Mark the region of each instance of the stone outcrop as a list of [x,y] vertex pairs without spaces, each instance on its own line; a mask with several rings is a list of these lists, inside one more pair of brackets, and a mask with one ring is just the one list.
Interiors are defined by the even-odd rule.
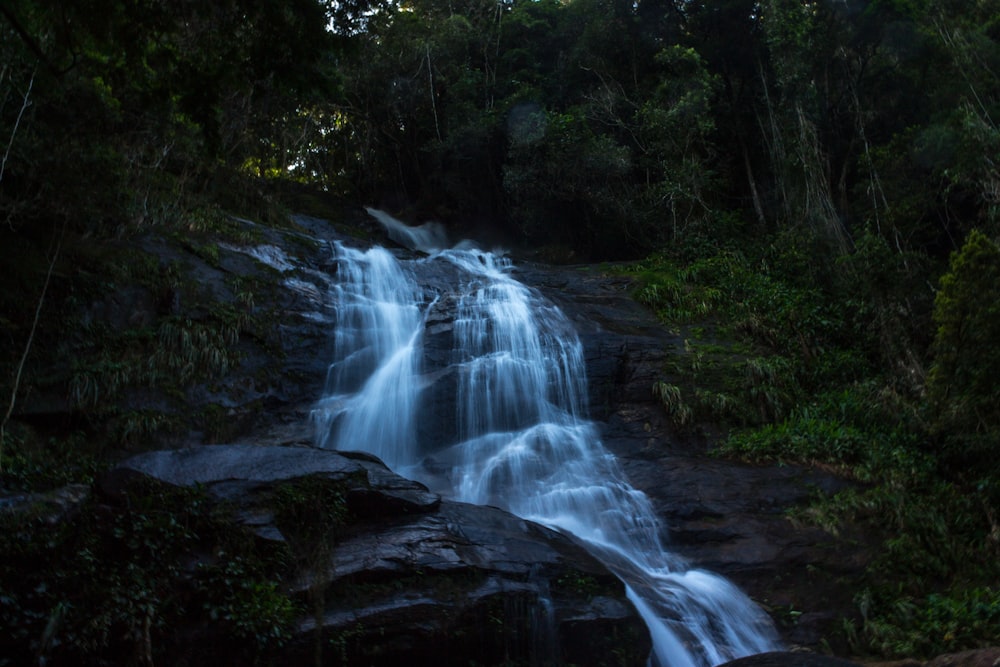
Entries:
[[939,656],[925,663],[923,667],[997,667],[1000,663],[1000,647],[990,647]]
[[344,500],[345,523],[328,545],[299,562],[296,572],[284,583],[290,593],[320,608],[300,619],[294,639],[281,653],[282,664],[310,664],[318,641],[325,651],[334,644],[349,664],[384,665],[413,664],[644,664],[651,648],[647,630],[624,593],[624,586],[586,551],[564,535],[496,509],[446,501],[419,484],[396,475],[371,456],[297,447],[217,445],[146,453],[123,462],[102,479],[99,489],[109,499],[121,498],[139,480],[152,480],[176,486],[197,486],[233,511],[233,520],[266,542],[287,544],[293,552],[301,551],[301,539],[278,522],[272,494],[281,483],[308,478],[337,486]]
[[807,652],[774,652],[750,656],[725,663],[718,667],[860,667],[859,663]]
[[864,665],[868,667],[995,667],[1000,664],[1000,647],[991,647],[938,656],[928,661],[908,659],[884,662],[867,662],[861,663],[805,652],[775,652],[746,657],[723,664],[718,667],[860,667]]

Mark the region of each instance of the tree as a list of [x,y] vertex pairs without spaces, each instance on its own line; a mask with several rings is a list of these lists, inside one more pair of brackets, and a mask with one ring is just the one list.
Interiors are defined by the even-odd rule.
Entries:
[[769,0],[760,4],[763,36],[768,49],[770,70],[759,70],[765,103],[761,121],[773,171],[780,222],[785,226],[805,225],[809,232],[828,241],[840,255],[850,247],[850,235],[844,223],[847,213],[843,205],[838,206],[835,184],[849,160],[838,152],[849,149],[852,132],[842,133],[838,116],[838,101],[846,92],[844,73],[850,76],[851,62],[842,57],[846,40],[842,30],[843,23],[833,8],[823,4],[793,0]]
[[[334,78],[327,67],[335,45],[327,24],[325,4],[319,0],[271,1],[228,0],[208,5],[190,0],[90,0],[81,3],[5,1],[0,18],[0,50],[12,76],[25,78],[25,72],[37,71],[30,117],[24,118],[19,145],[8,162],[0,210],[18,210],[14,227],[34,222],[70,219],[79,232],[121,234],[153,222],[158,208],[174,206],[183,192],[208,186],[221,167],[238,170],[248,157],[274,153],[282,147],[285,121],[304,105],[333,93]],[[12,120],[6,109],[0,109],[0,136]]]
[[997,471],[997,448],[1000,441],[1000,358],[1000,246],[980,231],[973,230],[960,250],[952,254],[949,270],[941,279],[934,306],[934,322],[937,328],[933,346],[934,360],[927,382],[928,397],[931,409],[933,431],[943,444],[949,464],[974,475]]
[[648,238],[678,242],[688,224],[708,218],[714,209],[710,199],[717,184],[713,169],[717,153],[710,137],[715,129],[715,116],[713,110],[719,78],[710,75],[702,58],[693,48],[674,46],[665,48],[654,57],[661,75],[660,81],[638,111],[640,144],[649,173],[647,180],[650,184],[647,195],[657,211],[666,213],[669,224],[660,226],[659,234],[650,234]]
[[583,254],[584,258],[628,254],[630,239],[625,226],[629,219],[622,208],[629,203],[628,179],[631,163],[628,149],[616,143],[611,136],[594,132],[578,106],[564,113],[547,112],[538,107],[526,106],[513,113],[515,127],[504,169],[504,185],[511,199],[511,208],[518,221],[524,240],[534,244],[561,244]]

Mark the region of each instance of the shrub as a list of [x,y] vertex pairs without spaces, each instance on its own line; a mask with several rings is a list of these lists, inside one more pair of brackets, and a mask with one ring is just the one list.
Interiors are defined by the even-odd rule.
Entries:
[[997,470],[996,448],[1000,438],[1000,357],[1000,247],[979,231],[973,230],[961,250],[952,255],[949,271],[941,279],[941,288],[935,299],[934,321],[937,326],[933,348],[934,360],[927,384],[932,430],[943,445],[947,461],[955,468],[982,467],[993,472]]

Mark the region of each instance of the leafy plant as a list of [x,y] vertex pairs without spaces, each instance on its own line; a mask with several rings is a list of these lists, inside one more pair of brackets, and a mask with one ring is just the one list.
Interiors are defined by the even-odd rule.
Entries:
[[9,430],[4,433],[6,460],[0,481],[0,487],[14,492],[44,492],[70,484],[90,484],[96,475],[105,469],[106,465],[99,456],[100,452],[89,444],[86,434],[80,431],[73,432],[67,436],[46,438],[23,427]]
[[980,231],[973,230],[960,251],[952,255],[949,271],[941,279],[941,288],[935,299],[934,318],[937,330],[934,342],[934,362],[928,377],[927,388],[932,414],[932,429],[945,447],[945,453],[952,467],[979,469],[979,473],[997,474],[996,442],[1000,435],[1000,386],[996,380],[1000,372],[1000,350],[996,347],[1000,338],[1000,247]]
[[977,497],[959,495],[952,486],[937,483],[914,489],[898,487],[893,491],[883,488],[855,495],[846,502],[873,519],[883,517],[891,521],[893,536],[869,567],[869,586],[856,597],[862,622],[845,626],[845,632],[857,651],[893,656],[931,656],[977,646],[991,645],[1000,639],[1000,596],[995,587],[1000,542],[989,533],[989,523],[975,518]]
[[346,484],[342,481],[328,479],[320,475],[315,475],[292,480],[281,484],[275,492],[273,501],[276,513],[275,517],[278,527],[288,534],[289,539],[303,547],[304,553],[314,549],[328,549],[335,541],[340,530],[348,523],[350,516],[346,502]]
[[665,410],[675,424],[679,426],[687,426],[692,422],[693,416],[693,410],[682,400],[681,390],[678,386],[662,382],[658,382],[653,385],[653,395],[660,400]]
[[235,523],[228,510],[197,489],[176,488],[142,480],[128,488],[123,506],[102,505],[93,497],[85,500],[72,516],[54,522],[42,514],[34,517],[10,513],[0,514],[0,621],[16,631],[0,639],[0,652],[16,663],[30,661],[40,656],[45,662],[91,664],[106,660],[122,664],[149,664],[176,655],[176,634],[183,627],[212,626],[217,634],[218,650],[237,660],[259,656],[285,642],[300,611],[278,583],[284,572],[283,559],[258,548],[250,535]]
[[[321,663],[324,645],[322,617],[330,578],[329,555],[340,534],[351,518],[346,501],[347,486],[353,480],[334,480],[321,475],[312,475],[285,482],[276,489],[272,500],[275,510],[275,523],[288,540],[293,555],[312,575],[309,594],[316,623],[314,634],[314,653],[317,663]],[[330,639],[341,653],[345,652],[350,636],[339,635]],[[355,482],[365,484],[363,472]]]
[[817,462],[841,464],[853,464],[858,462],[862,449],[867,443],[863,434],[834,420],[799,415],[788,420],[765,426],[757,430],[738,432],[730,436],[720,451],[754,461],[773,460],[804,462]]

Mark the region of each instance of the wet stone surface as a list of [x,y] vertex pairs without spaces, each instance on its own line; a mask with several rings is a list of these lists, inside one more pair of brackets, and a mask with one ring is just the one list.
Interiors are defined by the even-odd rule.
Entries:
[[[146,453],[124,461],[101,479],[100,492],[113,503],[138,480],[152,480],[175,486],[197,486],[231,510],[235,521],[264,541],[283,542],[289,539],[275,523],[276,509],[267,503],[277,485],[312,476],[342,487],[349,519],[335,540],[311,558],[299,561],[282,585],[309,610],[321,599],[323,609],[302,617],[290,645],[281,650],[282,664],[312,664],[316,637],[338,638],[347,664],[386,665],[411,664],[525,664],[543,658],[553,664],[642,664],[650,649],[649,632],[625,595],[624,586],[598,561],[565,535],[493,508],[446,501],[417,483],[398,476],[370,455],[334,452],[302,447],[218,445]],[[189,655],[198,655],[197,647],[186,647]],[[206,655],[212,637],[205,635]]]

